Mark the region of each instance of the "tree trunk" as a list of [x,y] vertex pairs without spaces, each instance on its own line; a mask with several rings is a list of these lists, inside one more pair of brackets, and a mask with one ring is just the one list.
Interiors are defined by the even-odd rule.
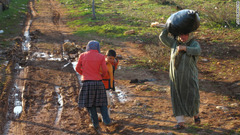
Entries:
[[96,19],[95,10],[95,3],[94,5],[95,1],[93,0],[92,3],[92,8],[93,18],[91,19],[95,20]]

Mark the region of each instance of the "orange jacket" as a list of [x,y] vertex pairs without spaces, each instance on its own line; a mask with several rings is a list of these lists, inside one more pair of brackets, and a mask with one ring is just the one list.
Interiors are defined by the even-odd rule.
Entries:
[[118,59],[116,63],[111,63],[107,62],[106,64],[107,68],[107,72],[105,76],[104,76],[102,81],[104,85],[106,90],[107,90],[111,89],[115,91],[114,80],[114,73],[117,68],[118,63]]

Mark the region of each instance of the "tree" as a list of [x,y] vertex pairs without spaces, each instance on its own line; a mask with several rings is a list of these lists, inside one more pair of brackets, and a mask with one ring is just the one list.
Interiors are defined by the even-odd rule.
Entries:
[[95,2],[96,1],[92,0],[92,8],[93,18],[91,19],[95,20],[96,19],[95,10]]

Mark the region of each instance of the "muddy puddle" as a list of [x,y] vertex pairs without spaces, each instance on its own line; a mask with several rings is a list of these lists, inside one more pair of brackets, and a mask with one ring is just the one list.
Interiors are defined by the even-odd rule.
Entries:
[[14,112],[14,118],[18,118],[22,112],[23,108],[21,107],[23,106],[22,103],[23,94],[21,93],[23,93],[25,89],[24,82],[24,68],[18,65],[20,64],[17,63],[15,68],[17,71],[17,77],[13,88],[12,89],[12,93],[13,91],[12,95],[14,98],[12,99],[14,103],[13,114]]
[[32,20],[30,20],[29,22],[28,20],[27,26],[26,26],[24,34],[25,40],[22,44],[22,48],[23,52],[28,52],[30,47],[31,47],[30,42],[31,41],[30,34],[29,30],[32,23]]
[[61,116],[63,108],[63,99],[61,94],[60,93],[60,86],[55,86],[55,92],[57,93],[58,103],[59,106],[58,107],[57,115],[55,121],[55,125],[58,124],[58,123],[61,118]]
[[[126,93],[127,92],[125,92],[118,87],[115,87],[115,91],[117,95],[118,100],[120,103],[124,103],[128,101],[128,97]],[[114,98],[114,94],[110,92],[110,97],[111,95],[112,99]]]
[[[17,62],[15,68],[16,72],[16,76],[14,85],[11,90],[10,93],[8,100],[9,104],[7,116],[7,118],[14,119],[16,119],[20,117],[23,110],[23,103],[22,101],[23,97],[23,93],[25,89],[24,82],[24,68],[20,66],[19,65]],[[8,134],[9,126],[11,123],[11,121],[7,121],[7,122],[4,128],[4,134],[2,135],[6,135]]]
[[62,59],[63,58],[55,57],[53,56],[55,55],[44,53],[46,52],[34,52],[33,55],[32,55],[30,60],[34,61],[35,60],[40,59],[48,61],[61,61]]

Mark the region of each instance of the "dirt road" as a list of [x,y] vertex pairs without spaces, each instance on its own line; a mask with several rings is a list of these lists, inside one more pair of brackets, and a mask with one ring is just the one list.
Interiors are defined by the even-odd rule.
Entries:
[[[36,14],[32,19],[32,23],[30,27],[30,35],[32,39],[30,43],[31,46],[25,61],[21,68],[16,68],[17,72],[15,87],[12,89],[9,106],[8,122],[5,128],[4,134],[15,135],[29,135],[44,134],[48,135],[52,134],[56,135],[59,134],[94,134],[85,123],[90,121],[87,119],[86,110],[79,111],[77,108],[77,97],[80,86],[75,72],[71,64],[68,64],[68,60],[61,60],[62,56],[62,45],[65,40],[71,40],[71,31],[64,26],[65,17],[62,10],[58,11],[60,4],[51,0],[42,0],[29,5],[33,5],[29,9],[34,9]],[[22,107],[22,113],[21,110],[21,105]]]
[[[77,74],[69,60],[67,55],[63,55],[63,49],[62,44],[66,41],[75,42],[80,38],[73,35],[73,31],[66,26],[66,10],[59,2],[52,0],[38,0],[40,1],[30,3],[30,8],[33,12],[31,20],[30,31],[31,40],[29,49],[26,54],[27,57],[17,63],[21,66],[16,66],[16,76],[14,86],[10,93],[9,102],[8,120],[5,126],[4,135],[52,135],[79,134],[97,134],[94,130],[89,128],[90,120],[88,114],[85,109],[79,110],[77,107],[77,99],[80,86]],[[176,124],[175,119],[172,115],[171,103],[169,89],[169,83],[168,73],[163,71],[155,72],[144,68],[132,67],[131,64],[135,62],[135,58],[141,56],[147,56],[139,44],[128,42],[119,43],[119,40],[117,44],[121,46],[116,50],[123,58],[120,62],[118,70],[116,72],[116,84],[119,90],[118,93],[119,98],[123,98],[123,102],[114,102],[112,109],[111,118],[118,122],[108,128],[101,123],[103,134],[127,135],[182,134],[231,134],[240,129],[240,112],[239,101],[227,98],[223,95],[213,92],[220,87],[216,86],[204,79],[200,79],[201,93],[201,98],[200,115],[202,119],[202,124],[198,126],[192,124],[193,119],[189,119],[188,129],[176,131],[171,128]],[[143,81],[139,83],[129,83],[131,79],[138,79]],[[74,54],[73,58],[78,56]]]

